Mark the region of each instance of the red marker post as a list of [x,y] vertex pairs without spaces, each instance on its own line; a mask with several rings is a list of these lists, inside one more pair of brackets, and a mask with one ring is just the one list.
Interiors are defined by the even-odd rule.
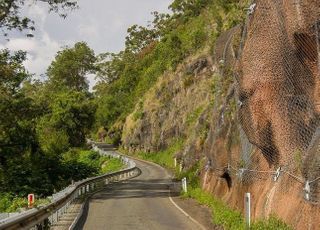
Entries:
[[28,194],[28,208],[33,208],[33,207],[35,200],[34,194]]

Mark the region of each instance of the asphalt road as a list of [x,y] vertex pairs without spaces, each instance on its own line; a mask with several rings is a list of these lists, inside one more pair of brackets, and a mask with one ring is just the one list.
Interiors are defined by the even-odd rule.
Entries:
[[184,230],[201,229],[173,205],[169,199],[169,186],[171,182],[169,174],[163,168],[150,164],[139,161],[135,161],[137,165],[142,171],[141,175],[133,179],[117,183],[112,184],[105,190],[94,195],[89,202],[89,207],[85,223],[83,228],[89,230],[101,230],[105,229],[112,230],[163,230],[182,229]]

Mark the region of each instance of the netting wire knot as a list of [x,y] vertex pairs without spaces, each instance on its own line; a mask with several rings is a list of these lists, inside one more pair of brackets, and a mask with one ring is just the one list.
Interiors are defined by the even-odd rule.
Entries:
[[231,166],[228,162],[227,167],[227,171],[229,174],[231,170]]
[[209,171],[212,167],[212,163],[211,159],[208,159],[208,160],[205,166],[205,171]]
[[248,9],[247,7],[248,13],[248,15],[252,15],[254,12],[256,7],[256,3],[254,3],[250,5]]
[[237,175],[242,182],[244,171],[246,170],[244,168],[240,168],[237,174]]
[[310,193],[311,191],[310,186],[310,182],[307,180],[305,184],[305,186],[303,190],[304,190],[305,194],[305,198],[308,202],[310,199]]
[[273,177],[274,182],[276,182],[280,176],[281,171],[281,167],[279,167],[276,171]]

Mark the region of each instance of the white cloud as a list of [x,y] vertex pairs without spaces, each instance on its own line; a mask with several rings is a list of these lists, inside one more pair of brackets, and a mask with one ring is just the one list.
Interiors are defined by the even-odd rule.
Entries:
[[39,30],[43,31],[45,26],[45,23],[47,19],[48,13],[48,9],[47,4],[40,1],[38,1],[35,5],[35,0],[25,0],[25,6],[22,10],[22,14],[29,18],[30,18],[35,22],[35,26],[37,31]]
[[[8,48],[12,50],[17,50],[21,49],[28,52],[27,59],[25,63],[27,69],[32,73],[39,75],[44,74],[58,51],[66,45],[71,46],[78,41],[86,41],[89,45],[97,53],[110,51],[111,52],[117,52],[124,48],[124,44],[127,28],[133,24],[145,25],[148,20],[152,19],[150,12],[156,10],[161,12],[165,11],[172,0],[141,0],[137,1],[127,0],[118,1],[110,0],[79,0],[80,9],[69,13],[66,19],[59,18],[55,13],[48,14],[48,8],[47,3],[40,1],[36,1],[36,4],[28,4],[35,3],[35,0],[25,0],[26,4],[24,9],[23,14],[34,20],[36,29],[34,32],[35,37],[31,39],[21,36],[10,37],[10,41],[0,43],[0,48]],[[95,83],[94,76],[87,76],[91,86]]]
[[35,47],[34,48],[30,53],[28,56],[28,59],[25,64],[27,69],[32,73],[36,73],[38,75],[45,74],[46,70],[54,58],[57,51],[61,49],[62,44],[60,44],[57,42],[51,39],[47,33],[43,33],[41,39],[36,41]]
[[94,86],[97,82],[96,75],[92,74],[89,74],[86,76],[88,81],[89,81],[89,90],[92,91]]
[[13,39],[9,40],[9,42],[4,46],[7,48],[13,51],[16,51],[21,50],[29,52],[35,50],[36,46],[36,41],[32,39],[24,38],[16,38],[18,39]]
[[86,24],[80,24],[78,27],[78,33],[82,40],[91,39],[94,37],[98,37],[99,35],[99,28],[98,23],[90,22],[92,23]]
[[62,44],[52,39],[46,32],[42,32],[37,38],[38,39],[32,38],[17,38],[9,40],[6,44],[0,44],[0,49],[7,48],[12,51],[16,51],[20,50],[27,51],[27,60],[24,62],[25,66],[30,73],[34,73],[38,76],[42,74],[45,74],[46,70],[51,63],[54,58],[56,54],[61,48],[64,45],[71,42],[67,42]]

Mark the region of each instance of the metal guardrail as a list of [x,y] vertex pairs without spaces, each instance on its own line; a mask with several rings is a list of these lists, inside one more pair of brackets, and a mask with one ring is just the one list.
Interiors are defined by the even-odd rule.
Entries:
[[107,145],[100,143],[93,143],[92,145],[94,150],[98,152],[102,155],[119,158],[128,166],[125,169],[115,172],[87,179],[74,183],[58,193],[53,195],[51,203],[45,206],[28,210],[12,217],[10,217],[0,221],[0,230],[35,229],[47,229],[51,225],[59,221],[59,219],[66,211],[70,205],[77,199],[104,187],[110,182],[124,180],[135,176],[140,173],[134,161],[124,156],[113,151],[109,151],[103,150]]

